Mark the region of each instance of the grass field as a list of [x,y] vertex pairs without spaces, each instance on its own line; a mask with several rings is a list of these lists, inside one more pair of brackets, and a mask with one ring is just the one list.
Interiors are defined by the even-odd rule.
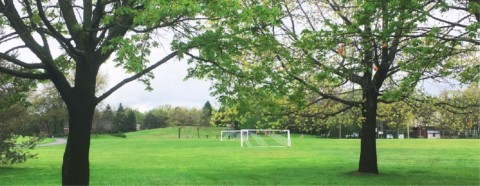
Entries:
[[[292,136],[292,148],[240,148],[238,141],[222,142],[216,138],[220,129],[214,128],[201,128],[201,139],[197,139],[196,130],[192,128],[183,131],[185,139],[176,139],[178,130],[173,128],[128,133],[126,139],[103,135],[92,136],[90,162],[91,160],[91,185],[98,185],[368,185],[480,185],[480,140],[428,140],[424,139],[382,140],[377,141],[380,175],[356,174],[359,152],[359,140],[320,139],[309,137]],[[38,147],[35,151],[39,153],[38,158],[19,165],[0,167],[0,185],[59,185],[61,181],[60,172],[64,145],[47,147]],[[209,139],[205,138],[208,133]]]

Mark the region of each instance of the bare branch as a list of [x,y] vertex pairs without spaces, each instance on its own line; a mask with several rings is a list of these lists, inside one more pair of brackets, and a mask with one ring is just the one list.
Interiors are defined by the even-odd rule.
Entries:
[[37,0],[37,8],[39,12],[39,15],[43,23],[47,28],[48,30],[52,35],[61,45],[65,50],[68,53],[72,56],[78,56],[78,53],[75,48],[70,42],[67,38],[66,38],[53,27],[50,22],[47,18],[43,9],[41,0]]
[[[60,9],[64,18],[67,29],[68,29],[70,34],[73,38],[78,47],[83,45],[81,45],[82,41],[78,39],[80,38],[74,37],[77,36],[79,33],[78,27],[77,27],[79,24],[76,18],[73,8],[72,3],[74,1],[59,1]],[[36,0],[38,1],[40,0]]]
[[12,0],[5,0],[5,4],[4,5],[2,1],[0,1],[0,8],[4,13],[10,23],[10,25],[16,32],[22,40],[36,56],[42,60],[51,60],[51,58],[50,53],[43,48],[43,47],[38,44],[30,33],[29,28],[25,24],[16,9],[14,4]]
[[41,80],[45,80],[50,79],[50,76],[48,74],[44,73],[38,74],[40,73],[30,73],[17,71],[2,67],[0,67],[0,72],[3,73],[17,77],[29,79]]
[[146,68],[140,72],[134,75],[123,80],[106,92],[96,99],[96,104],[100,102],[106,98],[114,92],[126,84],[130,82],[138,79],[144,75],[152,71],[152,70],[168,61],[174,57],[178,54],[178,51],[175,51],[164,57],[164,58],[150,66],[151,67]]
[[27,63],[17,59],[17,58],[11,56],[7,54],[0,52],[0,59],[3,59],[8,61],[12,63],[28,69],[45,69],[45,65],[41,63]]

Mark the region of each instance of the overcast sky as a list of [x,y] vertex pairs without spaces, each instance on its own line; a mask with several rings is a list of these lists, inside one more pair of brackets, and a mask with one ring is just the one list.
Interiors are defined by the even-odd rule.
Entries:
[[[184,61],[178,61],[177,59],[173,59],[153,70],[155,77],[151,82],[153,91],[145,91],[145,85],[140,82],[136,81],[127,84],[115,92],[102,102],[103,107],[108,104],[116,108],[120,102],[125,106],[143,111],[147,111],[162,105],[168,105],[177,106],[202,108],[206,101],[210,101],[214,105],[216,104],[215,99],[209,94],[210,82],[196,79],[183,80],[187,74],[188,64]],[[101,68],[101,72],[108,74],[109,87],[113,86],[128,76],[121,72],[123,71],[112,66],[111,65],[113,63],[106,63],[110,65]]]

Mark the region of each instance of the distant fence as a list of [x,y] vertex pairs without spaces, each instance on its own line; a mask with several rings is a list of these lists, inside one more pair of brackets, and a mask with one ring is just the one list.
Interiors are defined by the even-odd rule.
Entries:
[[405,138],[434,138],[447,139],[468,138],[476,139],[480,138],[480,131],[476,130],[462,130],[464,131],[456,130],[416,130],[405,131],[387,130],[383,130],[383,135],[380,131],[376,138],[390,138],[388,137],[398,138],[403,134],[404,139]]
[[[399,139],[415,138],[438,139],[459,139],[463,138],[474,139],[480,139],[480,131],[476,130],[466,130],[462,131],[458,130],[414,130],[406,131],[408,130],[403,131],[403,130],[399,131],[395,130],[378,130],[376,134],[377,139]],[[349,132],[351,131],[341,133],[341,137],[338,131],[322,133],[316,134],[317,138],[356,138],[360,138],[361,134],[358,132]]]

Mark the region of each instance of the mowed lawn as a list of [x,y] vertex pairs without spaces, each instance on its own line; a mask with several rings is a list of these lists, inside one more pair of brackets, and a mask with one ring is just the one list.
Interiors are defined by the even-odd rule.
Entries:
[[[480,185],[480,140],[462,139],[444,139],[430,140],[424,139],[396,140],[377,140],[380,175],[360,174],[356,173],[358,162],[360,141],[356,139],[318,139],[313,137],[293,135],[291,148],[269,148],[257,147],[241,148],[238,141],[221,142],[217,137],[219,128],[200,128],[201,139],[198,140],[195,128],[189,128],[183,131],[184,135],[182,139],[177,139],[178,129],[168,128],[128,133],[127,138],[123,138],[101,135],[92,137],[90,158],[91,166],[91,185],[98,185],[368,185]],[[35,150],[38,154],[38,158],[19,165],[0,167],[0,185],[59,185],[61,181],[61,165],[63,152],[65,145],[47,147],[39,147]]]

